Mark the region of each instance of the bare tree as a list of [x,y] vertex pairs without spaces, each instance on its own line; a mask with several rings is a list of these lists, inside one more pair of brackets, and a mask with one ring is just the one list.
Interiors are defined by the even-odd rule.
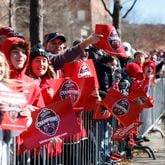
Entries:
[[13,28],[14,30],[15,28],[15,13],[14,15],[15,11],[15,4],[14,0],[9,0],[9,26]]
[[32,46],[36,44],[40,41],[42,42],[43,38],[43,14],[42,16],[43,8],[43,0],[30,0],[30,38]]
[[120,13],[120,12],[122,8],[121,3],[121,1],[119,0],[114,0],[113,13],[111,13],[111,12],[108,8],[104,0],[101,0],[104,7],[104,8],[112,18],[113,24],[115,28],[116,28],[118,32],[120,32],[121,26],[121,19],[127,18],[126,17],[131,11],[135,5],[137,1],[138,0],[134,0],[131,6],[130,7],[122,17]]

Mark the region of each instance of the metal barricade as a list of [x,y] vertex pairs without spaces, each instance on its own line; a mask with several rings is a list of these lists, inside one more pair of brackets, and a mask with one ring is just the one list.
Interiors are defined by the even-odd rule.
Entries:
[[[85,129],[87,133],[87,139],[83,139],[76,143],[68,144],[63,144],[63,150],[61,154],[57,156],[53,156],[47,155],[46,150],[44,146],[39,149],[39,152],[35,150],[32,152],[26,152],[16,157],[16,145],[15,141],[12,146],[13,147],[11,156],[14,157],[10,159],[11,161],[10,165],[31,165],[29,164],[36,165],[105,165],[105,156],[113,150],[118,150],[114,147],[119,147],[119,145],[112,142],[111,139],[113,129],[116,129],[117,123],[113,118],[101,120],[93,120],[93,112],[83,112],[83,124]],[[160,79],[157,83],[156,87],[150,90],[150,94],[155,100],[155,104],[153,108],[144,110],[141,115],[141,118],[144,123],[140,128],[139,132],[142,137],[149,132],[153,127],[157,121],[158,121],[165,111],[165,83],[164,79]],[[109,162],[109,164],[114,164],[114,162]]]
[[153,97],[155,101],[154,106],[153,108],[143,110],[141,114],[141,120],[145,123],[140,127],[139,132],[140,136],[145,136],[155,125],[161,117],[165,112],[165,79],[161,78],[163,79],[158,79],[157,82],[156,86],[153,88],[151,88],[149,92],[152,97]]

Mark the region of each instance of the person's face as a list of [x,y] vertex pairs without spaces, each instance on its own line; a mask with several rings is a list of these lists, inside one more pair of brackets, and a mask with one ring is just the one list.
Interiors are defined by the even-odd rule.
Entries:
[[67,49],[67,47],[66,43],[62,43],[61,48],[63,52]]
[[145,62],[145,56],[142,54],[137,54],[134,58],[134,62],[135,62],[141,65]]
[[150,58],[155,62],[157,61],[157,55],[154,55]]
[[63,49],[63,43],[61,39],[57,38],[53,40],[50,40],[46,45],[46,49],[50,52],[54,54],[56,54],[61,53],[61,52]]
[[48,69],[48,64],[49,66],[48,61],[48,59],[46,57],[40,56],[38,56],[33,59],[31,67],[32,67],[32,71],[37,77],[41,77],[41,76],[45,75]]
[[108,63],[108,64],[111,69],[112,73],[116,70],[118,62],[116,62],[118,61],[114,59],[111,63]]
[[115,80],[117,84],[118,83],[119,83],[121,79],[121,74],[120,73],[116,73],[115,78],[117,79]]
[[153,68],[150,66],[146,66],[144,69],[144,73],[146,76],[150,76],[154,74]]
[[110,44],[112,48],[116,50],[117,49],[120,47],[120,39],[118,35],[116,30],[113,30],[111,33],[111,34],[108,38]]
[[18,47],[17,47],[13,49],[12,49],[10,53],[10,59],[12,64],[16,70],[23,69],[24,67],[24,65],[27,59],[26,50],[22,48]]
[[5,64],[4,60],[2,56],[0,56],[0,81],[4,78],[5,72],[6,71]]

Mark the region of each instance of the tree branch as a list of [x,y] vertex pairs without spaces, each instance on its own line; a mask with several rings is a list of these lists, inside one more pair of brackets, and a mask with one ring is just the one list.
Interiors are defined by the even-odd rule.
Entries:
[[126,17],[131,10],[132,10],[135,5],[137,1],[138,0],[134,0],[133,4],[132,5],[122,17],[122,19],[126,18]]
[[108,13],[112,18],[113,16],[113,15],[107,7],[104,1],[105,0],[101,0],[102,4],[103,4],[104,8]]

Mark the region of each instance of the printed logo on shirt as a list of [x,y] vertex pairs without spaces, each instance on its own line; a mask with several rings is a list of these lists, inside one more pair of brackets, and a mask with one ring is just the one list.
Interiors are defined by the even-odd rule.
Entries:
[[80,91],[79,87],[76,82],[75,82],[71,80],[66,80],[62,85],[62,86],[60,90],[59,94],[62,100],[66,100],[66,99],[70,98],[72,105],[75,105],[79,99],[80,95]]
[[92,74],[87,63],[83,62],[81,66],[80,67],[79,73],[78,76],[80,78],[91,77],[92,75]]
[[129,109],[129,103],[127,99],[125,98],[121,100],[120,100],[115,103],[114,104],[112,107],[112,111],[115,115],[119,116],[126,115],[128,113]]
[[38,114],[38,115],[36,119],[36,128],[42,133],[48,135],[46,136],[50,136],[55,135],[55,134],[57,131],[59,126],[60,120],[59,116],[52,110],[47,108],[44,108],[40,110],[42,111]]

